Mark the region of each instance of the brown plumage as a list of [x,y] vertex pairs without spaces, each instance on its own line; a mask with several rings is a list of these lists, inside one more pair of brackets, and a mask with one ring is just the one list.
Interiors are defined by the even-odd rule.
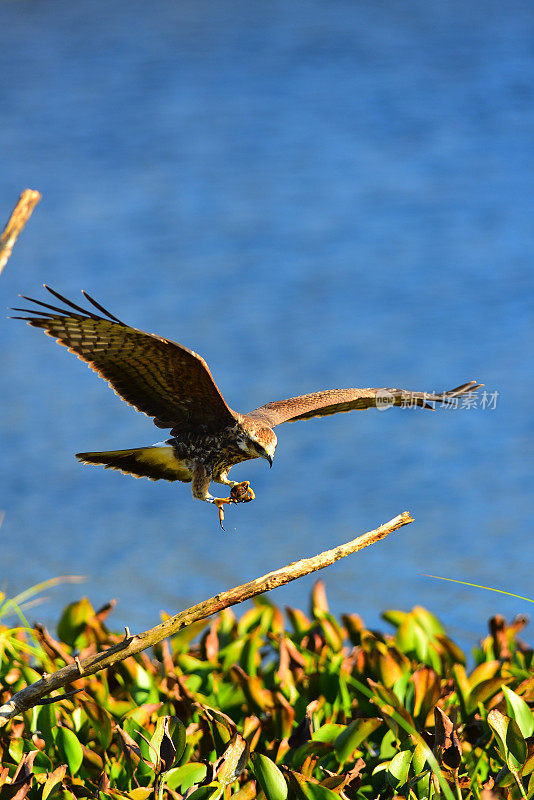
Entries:
[[[228,479],[228,472],[235,463],[262,456],[272,465],[277,439],[272,429],[281,423],[374,407],[417,405],[426,408],[433,408],[433,403],[447,401],[480,388],[481,384],[471,381],[439,395],[389,388],[327,390],[269,403],[247,414],[241,414],[230,409],[216,384],[204,359],[193,351],[168,339],[141,331],[123,323],[85,292],[84,296],[99,313],[81,307],[45,286],[67,309],[22,296],[46,310],[15,308],[32,316],[14,318],[26,320],[31,326],[40,328],[82,359],[107,382],[122,399],[153,419],[156,426],[171,429],[171,438],[154,446],[117,451],[79,453],[76,457],[84,463],[99,464],[133,475],[172,481],[192,482],[193,496],[217,505],[222,525],[224,503],[248,502],[255,497],[247,482],[237,483]],[[213,498],[208,491],[211,480],[231,487],[230,498]]]

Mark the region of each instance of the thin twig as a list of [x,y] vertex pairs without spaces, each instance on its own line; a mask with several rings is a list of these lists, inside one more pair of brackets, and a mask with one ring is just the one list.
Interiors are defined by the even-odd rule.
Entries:
[[35,703],[35,705],[48,705],[62,700],[67,699],[83,691],[83,687],[79,688],[64,694],[48,698],[43,698]]
[[41,198],[41,194],[35,190],[27,189],[22,192],[16,205],[0,237],[0,274],[1,274],[12,252],[13,247],[18,237],[31,215],[35,207]]
[[39,700],[52,691],[111,666],[156,644],[173,635],[186,626],[217,613],[226,608],[283,585],[296,579],[324,568],[345,557],[375,543],[413,520],[408,512],[403,513],[374,530],[364,534],[349,542],[310,558],[299,560],[263,576],[219,594],[171,617],[153,628],[136,635],[132,635],[101,653],[91,655],[73,664],[69,664],[58,671],[17,692],[7,703],[0,707],[0,727],[14,716],[37,704]]

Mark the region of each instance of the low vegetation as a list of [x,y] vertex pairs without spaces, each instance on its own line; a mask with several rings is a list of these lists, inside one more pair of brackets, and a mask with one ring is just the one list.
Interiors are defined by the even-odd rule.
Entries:
[[[472,666],[435,617],[424,608],[384,612],[384,620],[392,626],[391,634],[369,630],[355,613],[336,620],[329,612],[321,583],[316,584],[309,615],[290,607],[285,614],[263,596],[239,618],[229,609],[213,619],[186,628],[149,654],[143,653],[66,688],[67,697],[34,708],[11,720],[0,732],[0,797],[26,798],[182,798],[190,800],[287,800],[369,800],[373,798],[522,798],[534,796],[534,686],[533,651],[517,638],[526,621],[519,618],[508,625],[500,616],[490,620],[490,633],[475,652]],[[117,643],[121,637],[107,628],[110,606],[95,612],[86,598],[65,608],[53,637],[42,625],[31,630],[0,624],[1,688],[4,703],[15,691],[70,662]]]

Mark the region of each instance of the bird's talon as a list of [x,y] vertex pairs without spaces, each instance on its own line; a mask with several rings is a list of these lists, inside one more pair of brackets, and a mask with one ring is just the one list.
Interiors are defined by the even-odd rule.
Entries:
[[233,504],[237,501],[232,498],[215,498],[213,501],[214,505],[218,508],[219,518],[220,525],[222,530],[225,531],[223,523],[224,519],[224,504]]
[[244,481],[237,484],[232,487],[230,495],[234,502],[249,502],[255,499],[255,494],[250,485],[249,481]]

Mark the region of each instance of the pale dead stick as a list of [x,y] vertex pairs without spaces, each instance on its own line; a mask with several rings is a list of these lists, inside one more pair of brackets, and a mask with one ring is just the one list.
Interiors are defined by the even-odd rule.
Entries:
[[37,190],[25,189],[21,194],[17,203],[0,237],[0,275],[10,257],[15,243],[18,237],[31,215],[35,207],[41,198],[41,194]]
[[343,558],[379,541],[394,531],[414,521],[408,512],[404,512],[392,520],[346,543],[312,557],[299,560],[254,580],[221,593],[173,616],[153,628],[133,636],[128,629],[122,641],[106,650],[76,661],[51,674],[46,674],[38,681],[17,692],[0,708],[0,726],[5,725],[12,717],[38,704],[52,691],[111,666],[160,642],[187,626],[246,600],[328,566]]

